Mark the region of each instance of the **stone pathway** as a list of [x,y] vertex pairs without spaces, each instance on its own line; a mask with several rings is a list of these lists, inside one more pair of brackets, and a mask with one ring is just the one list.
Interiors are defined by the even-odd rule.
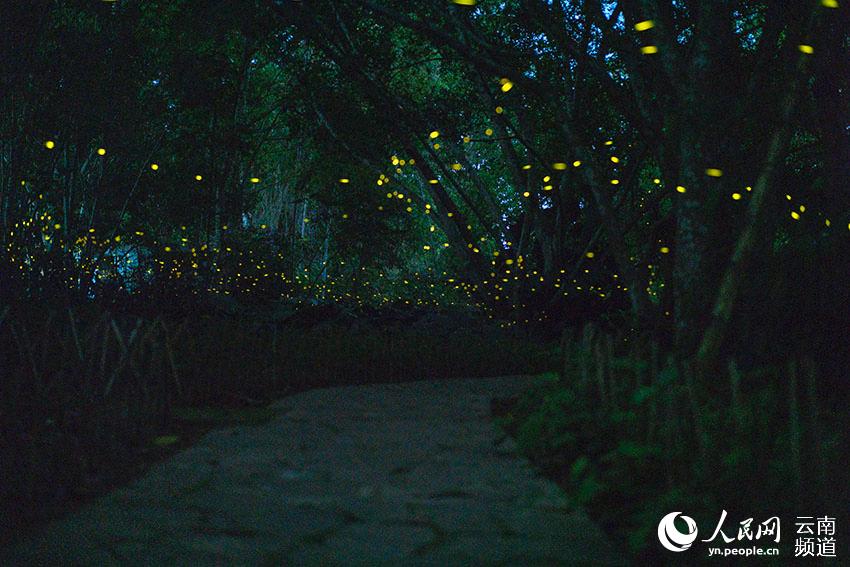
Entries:
[[196,445],[153,467],[144,477],[52,525],[37,540],[22,542],[0,556],[0,565],[496,565],[596,565],[619,564],[611,545],[582,512],[570,510],[556,485],[540,477],[490,420],[490,399],[518,391],[529,383],[527,378],[497,378],[346,387],[308,391],[277,402],[278,417],[259,427],[240,427],[211,432]]

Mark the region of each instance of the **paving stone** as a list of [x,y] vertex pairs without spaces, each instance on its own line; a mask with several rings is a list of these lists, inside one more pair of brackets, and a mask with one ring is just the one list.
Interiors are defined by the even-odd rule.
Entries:
[[0,565],[511,565],[604,565],[621,563],[608,540],[581,511],[570,509],[563,493],[516,452],[516,444],[495,427],[489,415],[490,399],[518,392],[529,384],[529,378],[510,377],[332,388],[305,392],[276,403],[277,417],[264,425],[211,431],[194,446],[157,465],[142,478],[49,525],[40,534],[0,552]]

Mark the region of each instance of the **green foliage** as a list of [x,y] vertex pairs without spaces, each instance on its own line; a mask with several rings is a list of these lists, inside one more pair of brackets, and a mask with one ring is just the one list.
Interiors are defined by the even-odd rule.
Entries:
[[[847,222],[846,171],[846,29],[837,10],[793,1],[785,9],[735,2],[706,14],[680,3],[659,14],[642,14],[639,6],[532,2],[480,3],[471,9],[446,2],[325,3],[225,2],[215,8],[181,0],[164,3],[41,1],[37,10],[10,6],[1,22],[0,67],[6,96],[0,102],[0,234],[4,245],[0,269],[29,272],[22,290],[39,292],[42,267],[87,297],[92,271],[121,287],[109,254],[116,236],[127,242],[142,231],[141,251],[169,263],[160,250],[206,246],[213,262],[228,240],[240,241],[239,251],[282,257],[282,273],[318,273],[340,284],[368,269],[432,276],[459,286],[465,301],[512,325],[599,319],[626,309],[665,332],[687,334],[678,342],[693,352],[732,250],[756,215],[763,231],[749,252],[768,281],[796,282],[781,267],[820,252],[839,265],[850,256],[845,237],[835,235]],[[818,45],[808,66],[795,66],[793,38],[810,19]],[[788,141],[766,166],[765,155],[786,124]],[[753,185],[766,174],[769,197],[754,199]],[[842,292],[825,278],[806,277],[813,288]],[[183,287],[191,292],[209,288],[205,276]],[[740,293],[760,295],[766,287],[750,281]],[[638,32],[633,23],[653,17],[656,27]],[[794,299],[778,287],[774,301],[781,305]],[[808,320],[822,314],[822,306],[806,304]],[[641,55],[643,42],[659,47],[658,55]],[[793,112],[782,110],[785,94],[794,95]],[[55,251],[62,261],[44,262],[44,251]],[[763,210],[750,215],[746,204],[756,201]],[[708,167],[724,172],[718,177],[705,175]],[[21,244],[22,227],[34,237]],[[670,69],[702,70],[681,75]]]
[[[590,330],[577,343],[565,342],[565,374],[545,374],[521,397],[501,424],[514,434],[520,448],[546,472],[560,481],[574,501],[587,507],[592,515],[622,540],[636,559],[655,562],[655,528],[660,518],[672,510],[684,510],[711,523],[734,495],[736,510],[793,514],[800,509],[835,509],[848,499],[846,471],[839,463],[848,444],[846,412],[829,412],[835,401],[822,395],[810,396],[829,382],[810,361],[788,363],[784,384],[807,383],[800,391],[778,386],[782,382],[764,377],[778,375],[778,366],[754,368],[745,373],[731,365],[728,386],[719,383],[688,393],[686,371],[671,362],[659,368],[651,353],[658,349],[635,336],[610,338]],[[613,340],[614,347],[608,355],[602,346]]]
[[517,411],[529,416],[516,430],[517,441],[523,449],[539,458],[566,450],[574,450],[576,440],[573,428],[581,420],[577,413],[578,407],[573,393],[558,387],[557,375],[550,374],[541,377],[541,387],[525,398]]

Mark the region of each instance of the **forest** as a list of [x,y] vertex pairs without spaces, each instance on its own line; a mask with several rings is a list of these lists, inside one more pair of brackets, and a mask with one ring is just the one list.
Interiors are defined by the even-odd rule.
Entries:
[[215,427],[266,419],[265,403],[293,393],[320,387],[443,378],[538,375],[530,390],[494,403],[493,412],[525,456],[595,520],[632,562],[661,561],[655,526],[664,513],[684,509],[703,526],[734,506],[740,517],[833,515],[847,520],[850,322],[850,9],[844,0],[716,0],[333,0],[34,0],[2,3],[0,14],[0,503],[0,544],[119,484]]

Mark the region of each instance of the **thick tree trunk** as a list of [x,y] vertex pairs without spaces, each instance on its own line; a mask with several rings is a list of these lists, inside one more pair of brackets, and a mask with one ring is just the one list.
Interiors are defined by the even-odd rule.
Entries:
[[794,77],[783,100],[778,124],[770,142],[764,165],[753,189],[749,204],[747,222],[738,239],[729,263],[723,275],[711,314],[711,319],[702,337],[697,354],[697,369],[702,375],[714,367],[722,345],[726,337],[733,310],[754,252],[759,241],[761,227],[765,213],[765,199],[773,184],[777,167],[785,155],[792,131],[790,122],[791,114],[797,100],[801,81],[806,64],[806,56],[800,58]]

